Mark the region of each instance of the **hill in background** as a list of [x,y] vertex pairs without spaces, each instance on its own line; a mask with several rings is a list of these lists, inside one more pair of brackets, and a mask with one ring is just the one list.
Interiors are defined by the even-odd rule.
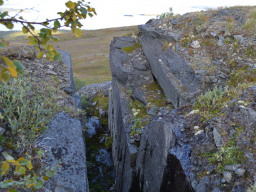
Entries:
[[[114,36],[120,36],[130,34],[134,32],[137,28],[137,26],[132,26],[128,27],[112,28],[107,29],[95,30],[83,30],[83,35],[77,39],[70,31],[62,30],[55,34],[60,40],[55,45],[57,49],[63,50],[71,54],[73,67],[73,71],[77,88],[77,89],[86,84],[98,83],[106,81],[111,80],[111,75],[109,61],[109,47],[110,43]],[[17,31],[2,31],[0,34],[0,38],[4,38],[4,39],[9,41],[11,45],[24,44],[28,44],[26,35],[21,32]]]

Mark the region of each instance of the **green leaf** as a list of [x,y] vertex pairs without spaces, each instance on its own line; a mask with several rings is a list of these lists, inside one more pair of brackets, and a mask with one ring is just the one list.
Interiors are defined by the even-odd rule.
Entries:
[[60,28],[60,26],[61,26],[59,21],[54,21],[54,27],[56,28]]
[[23,26],[22,28],[22,32],[25,34],[28,33],[28,29],[27,28]]
[[20,165],[24,166],[28,164],[30,162],[26,159],[22,159],[20,162]]
[[2,153],[6,160],[13,160],[15,159],[6,152],[4,152]]
[[0,14],[0,18],[3,18],[8,15],[8,12],[4,11],[6,12],[4,12]]
[[38,40],[32,36],[30,36],[28,37],[29,43],[29,45],[33,46],[31,45],[37,45],[38,44]]
[[40,150],[37,152],[38,156],[42,157],[44,153],[42,152],[44,151]]
[[7,73],[5,72],[1,74],[1,80],[2,80],[6,82],[8,81],[9,78],[10,80],[10,75]]
[[0,6],[3,5],[4,1],[3,3],[3,0],[0,0]]
[[20,167],[18,171],[21,175],[24,175],[26,172],[26,168],[24,167]]
[[28,23],[29,28],[33,31],[35,30],[35,27],[33,25],[29,24]]
[[53,59],[57,61],[60,61],[62,58],[61,54],[56,54],[58,55],[55,55]]
[[[2,181],[4,182],[0,182],[0,188],[5,189],[10,187],[10,185],[11,187],[14,182],[12,181],[10,182],[6,181]],[[9,179],[9,181],[10,181],[10,180]]]
[[13,29],[14,26],[12,22],[9,22],[4,25],[9,29]]
[[7,191],[9,192],[17,192],[17,189],[11,189],[9,190]]
[[25,69],[26,69],[24,65],[21,64],[18,60],[14,60],[13,62],[16,67],[16,70],[20,73]]
[[82,14],[86,15],[87,13],[87,9],[86,9],[83,7],[81,7],[80,10]]
[[75,36],[78,37],[82,36],[82,30],[78,28],[76,28],[75,31]]
[[48,22],[44,22],[43,24],[44,26],[48,26],[50,24]]
[[42,187],[44,183],[42,180],[38,180],[34,186],[36,190],[37,189],[38,189]]
[[62,18],[64,14],[65,13],[60,12],[56,13],[59,14]]
[[51,177],[53,176],[53,172],[50,171],[46,173],[46,176]]
[[65,4],[66,6],[66,7],[70,9],[74,9],[76,4],[74,3],[75,2],[69,1]]

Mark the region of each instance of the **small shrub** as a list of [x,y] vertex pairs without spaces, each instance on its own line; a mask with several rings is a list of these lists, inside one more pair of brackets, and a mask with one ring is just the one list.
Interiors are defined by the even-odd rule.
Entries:
[[142,132],[142,128],[146,127],[145,126],[145,124],[144,126],[141,118],[136,118],[135,117],[134,122],[131,129],[130,136],[134,136],[136,134],[141,134]]
[[132,136],[136,134],[141,134],[142,132],[142,130],[149,122],[148,116],[149,117],[147,113],[146,108],[144,105],[144,104],[137,100],[131,100],[130,103],[130,109],[132,110],[134,119],[133,119],[134,121],[131,130],[130,135]]
[[222,88],[215,87],[212,91],[209,91],[204,94],[201,95],[197,97],[196,101],[194,105],[194,107],[204,113],[204,116],[209,116],[211,112],[212,113],[215,114],[219,112],[221,106],[219,105],[221,104],[220,101],[222,100],[224,93],[222,89]]
[[78,78],[74,77],[74,82],[75,90],[76,92],[80,90],[80,89],[86,85],[85,81],[82,80]]
[[243,151],[240,150],[237,146],[235,141],[237,136],[238,136],[239,132],[237,132],[235,136],[228,141],[225,146],[221,147],[217,152],[213,153],[204,153],[200,155],[203,157],[208,157],[208,160],[210,164],[214,164],[217,165],[217,170],[221,172],[224,170],[224,166],[227,165],[235,165],[240,163],[243,164],[246,158],[245,157]]
[[244,29],[247,31],[252,32],[256,32],[256,9],[251,10],[249,13],[248,13],[246,22],[244,26]]
[[31,142],[43,132],[47,128],[47,124],[58,111],[59,107],[57,100],[56,93],[56,87],[50,86],[45,82],[39,82],[33,81],[31,77],[27,77],[23,76],[19,76],[19,78],[15,78],[7,82],[2,82],[0,87],[1,103],[1,113],[3,117],[0,121],[11,129],[12,134],[15,135],[15,138],[19,147],[25,146],[27,142]]
[[169,12],[162,13],[162,14],[157,16],[158,19],[162,19],[174,17],[172,16],[174,15],[173,12],[172,8],[169,8]]
[[234,29],[234,25],[235,21],[233,17],[226,17],[226,29],[228,32],[232,32]]
[[240,84],[247,83],[248,85],[252,83],[255,83],[256,81],[256,69],[250,69],[247,67],[243,68],[242,68],[232,71],[229,82],[227,83],[230,85],[234,87],[238,86]]

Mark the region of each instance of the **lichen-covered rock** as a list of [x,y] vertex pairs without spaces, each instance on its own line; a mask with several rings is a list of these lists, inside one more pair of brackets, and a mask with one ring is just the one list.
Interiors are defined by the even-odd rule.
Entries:
[[6,49],[1,50],[1,52],[0,54],[5,55],[5,56],[20,59],[35,59],[37,51],[35,48],[27,45],[14,45],[12,46],[11,46]]
[[[143,51],[138,47],[135,52],[133,46],[135,45],[135,41],[132,37],[128,37],[124,38],[124,37],[119,38],[117,37],[111,42],[110,49],[110,65],[113,78],[114,77],[126,87],[129,87],[133,89],[138,87],[142,84],[149,84],[153,82],[153,77],[150,70],[149,69],[149,65],[144,55],[141,51]],[[128,53],[124,50],[124,49],[124,48],[128,48],[132,52]]]
[[[111,45],[111,67],[113,78],[109,102],[109,125],[113,138],[113,155],[116,174],[116,191],[179,191],[184,192],[191,191],[202,192],[213,191],[217,192],[224,191],[242,192],[255,191],[256,175],[256,144],[255,140],[256,116],[255,59],[256,61],[254,26],[247,26],[248,30],[244,28],[255,12],[255,7],[237,7],[196,13],[188,13],[180,17],[160,20],[151,20],[145,25],[138,26],[140,31],[136,38],[129,37],[115,38]],[[134,70],[151,70],[154,77],[169,101],[160,106],[155,105],[159,98],[156,92],[149,91],[149,87],[156,89],[153,85],[143,81],[141,76],[133,76]],[[124,52],[137,46],[138,40],[143,48],[138,47],[129,53]],[[166,107],[168,103],[172,103],[176,110]],[[141,60],[135,57],[139,54],[146,58]],[[193,42],[201,46],[190,47]],[[148,60],[148,64],[144,65],[144,60]],[[114,46],[118,40],[118,46]],[[125,44],[129,45],[128,50]]]
[[37,146],[44,150],[46,155],[45,160],[48,165],[52,167],[60,165],[57,169],[56,175],[47,182],[44,187],[43,191],[47,191],[78,192],[85,192],[89,191],[87,176],[86,160],[85,151],[85,144],[83,139],[82,128],[80,121],[72,118],[68,115],[63,112],[56,114],[54,119],[50,123],[48,129],[37,142]]
[[89,99],[91,99],[95,97],[97,95],[101,95],[107,97],[108,95],[108,91],[111,87],[111,81],[107,81],[107,82],[91,84],[83,87],[76,93],[81,96],[86,95],[87,95]]
[[[149,30],[154,26],[149,27],[142,26],[138,26],[142,34],[139,40],[142,45],[143,51],[150,65],[153,74],[162,88],[166,96],[171,103],[177,108],[192,103],[197,95],[199,95],[201,87],[200,79],[191,68],[187,65],[186,61],[183,57],[176,53],[168,47],[165,50],[164,46],[164,42],[162,39],[166,36],[157,32],[158,36],[154,35]],[[145,25],[152,25],[150,23]]]

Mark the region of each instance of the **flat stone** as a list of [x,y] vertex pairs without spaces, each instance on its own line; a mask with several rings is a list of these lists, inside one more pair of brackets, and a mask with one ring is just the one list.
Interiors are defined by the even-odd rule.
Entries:
[[48,69],[47,73],[53,75],[55,75],[56,77],[57,73],[56,72],[49,70]]
[[197,192],[207,192],[208,191],[207,184],[211,183],[210,182],[209,177],[208,176],[204,176],[201,180],[199,184],[196,189]]
[[214,128],[213,130],[213,134],[215,143],[218,148],[222,147],[224,144],[224,142],[218,130],[216,129],[218,128]]
[[217,34],[216,32],[210,32],[210,36],[211,34],[214,38],[215,36],[216,38]]
[[239,168],[235,170],[235,173],[239,176],[245,175],[243,174],[247,171],[246,170],[242,168]]
[[48,65],[48,68],[52,70],[54,67],[53,65]]
[[59,112],[49,124],[49,127],[37,143],[37,146],[43,150],[47,150],[46,156],[44,160],[51,166],[56,166],[61,162],[56,175],[46,182],[45,187],[46,188],[51,191],[57,191],[66,192],[70,191],[81,192],[89,192],[89,188],[88,184],[86,162],[85,146],[83,138],[82,127],[80,121],[72,118],[64,112]]
[[197,41],[193,41],[190,45],[190,47],[194,48],[195,49],[200,48],[200,44],[199,41],[195,40]]
[[222,47],[223,45],[223,41],[219,40],[217,42],[217,46]]
[[232,180],[232,173],[228,171],[226,171],[223,173],[223,177],[225,180],[225,182],[230,183]]
[[201,82],[200,77],[196,76],[192,68],[189,67],[185,59],[181,56],[172,50],[168,49],[164,51],[162,48],[162,44],[159,36],[154,35],[149,31],[150,27],[140,26],[139,28],[142,34],[141,38],[138,39],[142,45],[143,51],[151,67],[152,72],[157,81],[163,90],[164,93],[167,98],[173,105],[176,108],[192,103],[197,95],[201,92]]
[[237,41],[238,39],[239,44],[242,44],[244,42],[244,38],[243,35],[234,35],[234,37]]
[[225,170],[230,171],[234,171],[240,167],[242,166],[239,164],[235,164],[237,165],[225,165],[224,168]]

